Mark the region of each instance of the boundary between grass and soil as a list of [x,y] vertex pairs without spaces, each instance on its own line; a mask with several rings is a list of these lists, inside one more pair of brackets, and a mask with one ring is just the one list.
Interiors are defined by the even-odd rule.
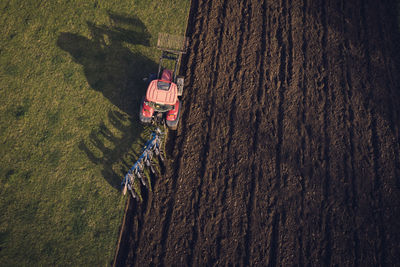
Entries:
[[[129,194],[126,202],[123,219],[120,229],[113,262],[112,265],[113,267],[125,265],[125,262],[129,252],[129,236],[131,232],[128,225],[131,225],[132,219],[132,214],[129,214],[131,203],[131,195]],[[194,11],[194,2],[199,0],[190,0],[190,6],[189,13],[186,19],[186,27],[185,36],[187,37],[190,30],[189,20],[192,16]],[[186,58],[187,54],[182,56],[179,68],[179,74],[183,71],[185,64],[182,64],[182,62],[187,62]],[[168,140],[168,136],[166,136],[165,139],[167,144]],[[191,42],[191,40],[188,41]]]
[[126,242],[126,238],[128,238],[128,236],[126,232],[126,226],[128,210],[130,205],[131,196],[129,193],[127,202],[126,203],[123,219],[122,224],[120,228],[119,238],[118,239],[113,262],[112,266],[120,266],[121,261],[122,259],[120,258],[124,256],[125,255],[120,255],[126,251],[121,251],[121,244],[124,237],[123,245],[124,244],[125,245],[127,241]]

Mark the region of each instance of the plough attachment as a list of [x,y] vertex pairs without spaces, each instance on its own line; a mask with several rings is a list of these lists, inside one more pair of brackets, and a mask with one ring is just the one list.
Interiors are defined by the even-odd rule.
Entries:
[[138,179],[146,188],[150,188],[149,187],[148,181],[144,173],[144,168],[149,167],[152,173],[156,173],[153,164],[153,156],[155,155],[159,157],[161,161],[163,161],[162,152],[162,142],[164,133],[158,128],[151,134],[150,140],[147,141],[142,151],[142,154],[125,176],[122,182],[123,192],[124,196],[129,190],[133,198],[138,198],[134,188],[135,180]]

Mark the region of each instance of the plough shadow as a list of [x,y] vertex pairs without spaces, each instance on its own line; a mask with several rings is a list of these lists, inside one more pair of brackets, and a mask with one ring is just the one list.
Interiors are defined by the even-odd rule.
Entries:
[[[70,54],[75,62],[83,66],[84,73],[90,88],[101,93],[116,107],[118,111],[110,111],[107,116],[89,135],[89,141],[82,140],[78,146],[94,164],[102,165],[102,174],[104,178],[112,187],[120,189],[122,177],[121,173],[126,172],[131,166],[124,160],[134,161],[131,149],[132,144],[137,141],[144,128],[139,123],[138,115],[140,102],[145,92],[146,84],[142,79],[157,68],[157,64],[141,54],[132,51],[125,44],[149,46],[151,36],[146,27],[138,17],[109,13],[110,25],[97,25],[91,22],[86,22],[91,34],[89,38],[73,33],[64,32],[59,35],[57,42],[58,47]],[[117,166],[121,170],[116,170]]]
[[131,167],[131,162],[135,161],[139,155],[137,155],[131,151],[131,144],[138,141],[143,144],[146,140],[138,140],[139,134],[143,129],[142,126],[131,123],[128,117],[124,114],[117,111],[109,111],[107,123],[112,125],[107,127],[104,121],[95,129],[91,131],[88,143],[82,140],[79,144],[79,148],[84,152],[91,161],[97,165],[101,165],[103,169],[101,172],[105,180],[113,187],[117,189],[121,189],[121,184],[122,178],[127,170]]

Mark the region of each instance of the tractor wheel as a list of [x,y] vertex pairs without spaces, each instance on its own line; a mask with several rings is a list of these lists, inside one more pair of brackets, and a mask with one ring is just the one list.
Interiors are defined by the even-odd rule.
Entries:
[[177,80],[178,96],[182,96],[183,94],[184,81],[184,77],[183,76],[179,76],[178,75]]

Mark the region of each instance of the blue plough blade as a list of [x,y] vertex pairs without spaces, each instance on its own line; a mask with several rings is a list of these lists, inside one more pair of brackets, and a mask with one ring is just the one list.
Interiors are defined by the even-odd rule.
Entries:
[[145,144],[142,150],[142,154],[135,163],[125,176],[123,181],[121,185],[123,186],[123,192],[124,196],[129,190],[133,197],[137,199],[137,194],[133,191],[135,191],[133,187],[134,179],[137,178],[141,181],[144,186],[148,188],[148,185],[143,174],[144,167],[150,167],[150,169],[154,174],[154,168],[151,163],[153,153],[160,157],[163,162],[163,158],[161,154],[160,150],[162,138],[163,133],[158,127],[155,132],[152,132],[149,140]]

